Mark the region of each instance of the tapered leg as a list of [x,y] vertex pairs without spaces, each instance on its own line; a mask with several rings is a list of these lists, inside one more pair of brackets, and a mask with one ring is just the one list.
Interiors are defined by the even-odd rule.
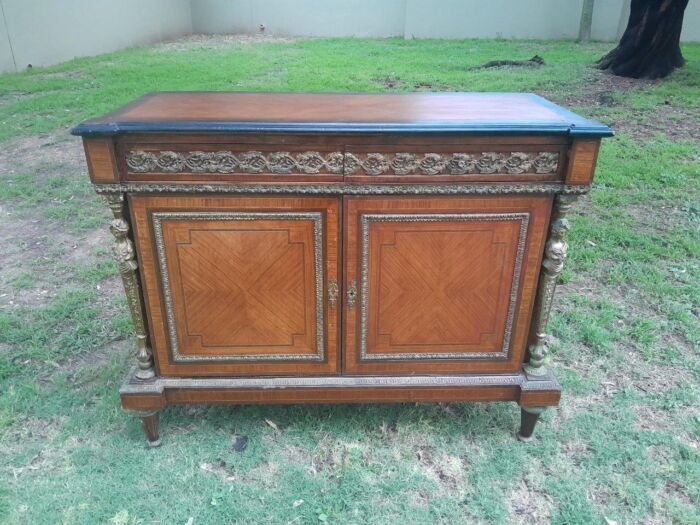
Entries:
[[521,425],[520,430],[517,435],[518,439],[525,442],[531,441],[535,426],[540,416],[547,407],[521,407]]
[[153,410],[155,411],[141,412],[139,414],[148,442],[151,447],[157,447],[161,445],[161,441],[159,435],[159,410]]

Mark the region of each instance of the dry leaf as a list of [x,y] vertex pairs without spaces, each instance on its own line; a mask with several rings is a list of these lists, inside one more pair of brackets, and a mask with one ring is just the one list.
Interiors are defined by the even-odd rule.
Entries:
[[277,432],[281,432],[281,431],[277,424],[272,421],[268,419],[265,419],[265,422]]
[[298,499],[293,502],[292,507],[295,508],[303,504],[304,502],[304,500],[302,499]]

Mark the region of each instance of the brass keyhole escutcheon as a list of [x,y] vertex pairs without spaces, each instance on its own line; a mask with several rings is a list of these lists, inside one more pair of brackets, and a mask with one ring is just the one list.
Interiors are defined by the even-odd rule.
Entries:
[[347,299],[347,304],[348,308],[353,308],[355,304],[357,297],[357,287],[356,280],[353,280],[350,284],[347,291],[346,295]]
[[337,281],[338,280],[334,278],[329,281],[328,286],[328,300],[329,306],[333,308],[336,306],[339,294],[339,286]]

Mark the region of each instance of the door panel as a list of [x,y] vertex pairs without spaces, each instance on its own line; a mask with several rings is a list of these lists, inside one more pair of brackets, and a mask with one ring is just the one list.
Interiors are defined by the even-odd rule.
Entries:
[[166,375],[247,375],[319,373],[336,373],[338,369],[337,339],[338,307],[327,302],[328,283],[338,278],[338,199],[329,198],[190,197],[134,196],[130,199],[145,295],[149,306],[152,343],[160,373]]
[[346,288],[358,290],[355,304],[346,304],[345,353],[344,370],[350,373],[513,372],[521,366],[552,197],[384,198],[346,198]]

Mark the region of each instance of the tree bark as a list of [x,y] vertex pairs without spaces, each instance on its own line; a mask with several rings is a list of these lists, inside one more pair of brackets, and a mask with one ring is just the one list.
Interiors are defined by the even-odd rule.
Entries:
[[680,48],[680,37],[685,9],[689,0],[632,0],[628,25],[617,47],[601,58],[598,62],[598,67],[603,70],[608,70],[616,75],[634,78],[663,78],[685,63]]

